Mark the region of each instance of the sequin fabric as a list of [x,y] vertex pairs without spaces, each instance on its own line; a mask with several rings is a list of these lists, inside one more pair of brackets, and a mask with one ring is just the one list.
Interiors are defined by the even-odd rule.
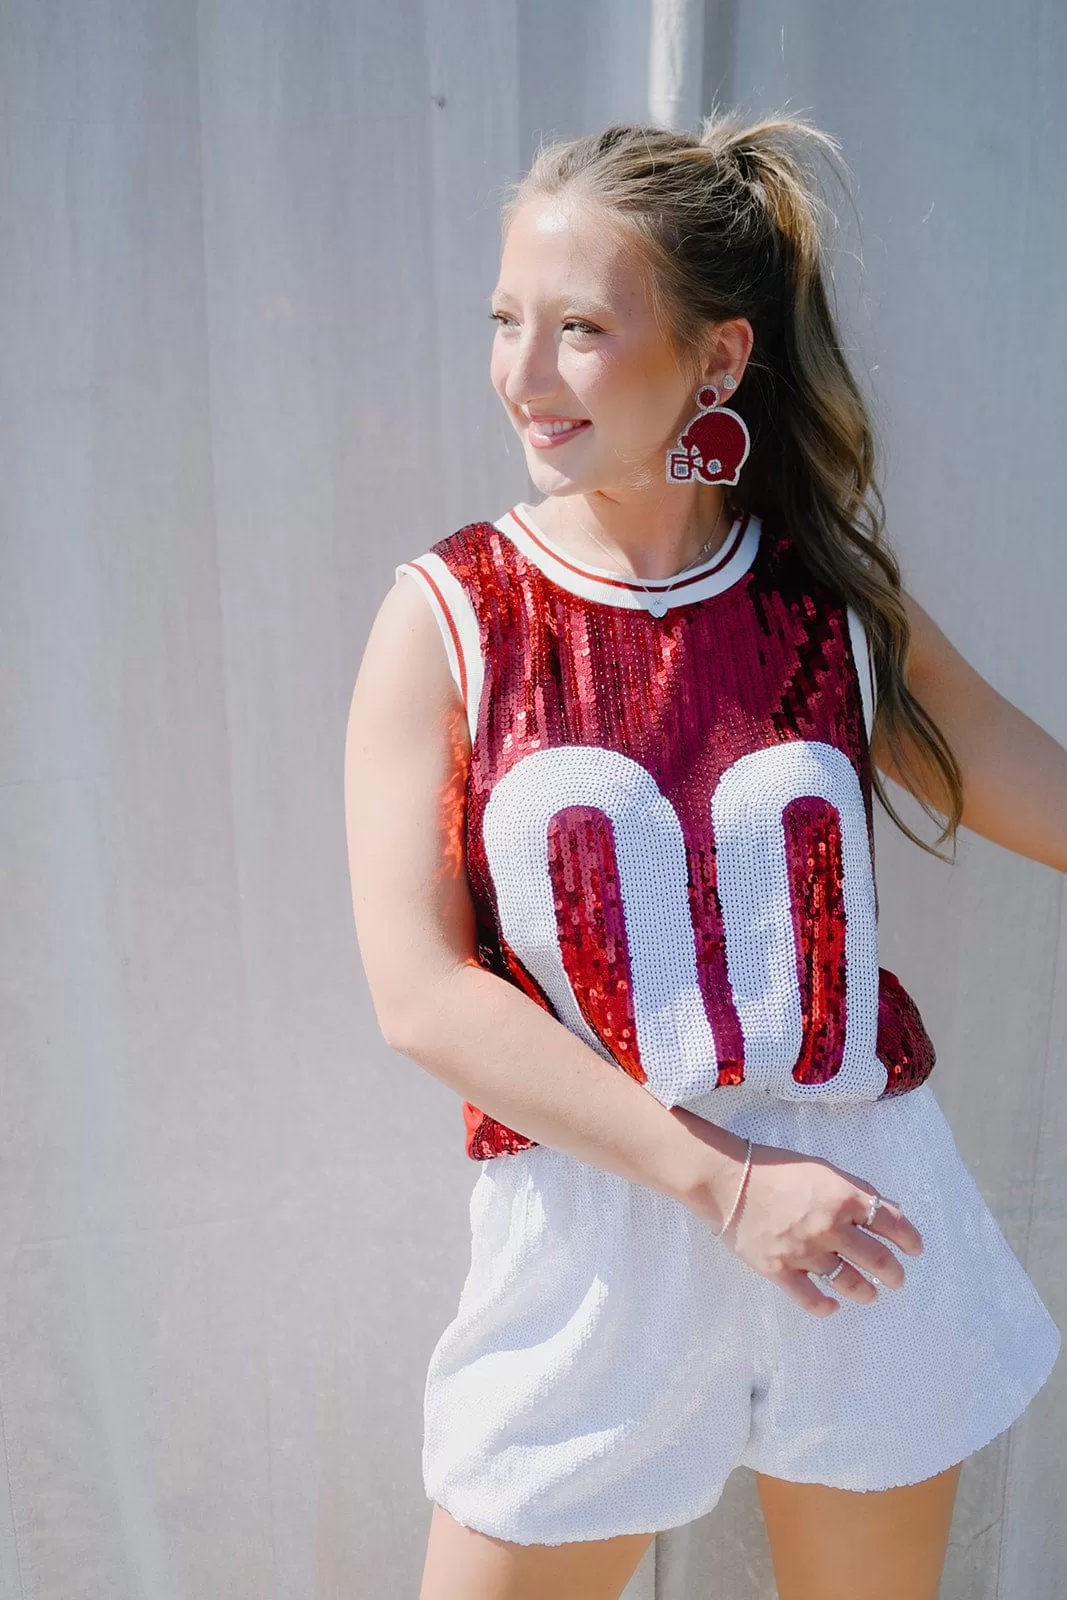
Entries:
[[[748,570],[721,592],[674,605],[662,616],[589,598],[554,581],[492,521],[467,524],[431,548],[467,598],[476,621],[480,682],[467,785],[464,841],[482,966],[516,986],[669,1105],[693,1102],[719,1086],[762,1082],[778,1098],[866,1101],[907,1093],[929,1077],[936,1055],[914,1001],[878,960],[871,769],[863,700],[846,607],[806,566],[786,526],[767,518]],[[465,1102],[467,1155],[483,1161],[535,1144]]]
[[817,1318],[742,1260],[679,1200],[545,1145],[479,1166],[470,1197],[471,1255],[459,1305],[431,1351],[424,1392],[423,1482],[427,1496],[467,1526],[515,1543],[552,1545],[678,1527],[712,1511],[736,1465],[783,1479],[877,1492],[931,1477],[983,1447],[1018,1417],[1047,1378],[1059,1355],[1060,1332],[967,1171],[930,1083],[872,1104],[775,1099],[744,1083],[712,1091],[702,1112],[738,1136],[832,1164],[898,1203],[923,1236],[922,1255],[902,1257],[904,1284],[864,1304],[839,1295],[835,1314]]

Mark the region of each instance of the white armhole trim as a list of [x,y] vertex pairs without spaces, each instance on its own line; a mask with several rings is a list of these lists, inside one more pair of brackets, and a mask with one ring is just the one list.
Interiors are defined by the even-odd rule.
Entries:
[[866,629],[858,613],[850,605],[847,609],[850,636],[861,692],[868,743],[872,736],[875,706],[875,683],[868,636]]
[[399,564],[395,569],[395,580],[403,573],[411,575],[419,585],[427,599],[438,625],[447,656],[450,673],[464,703],[470,739],[473,746],[477,724],[484,674],[478,621],[467,593],[440,556],[429,550],[412,561]]

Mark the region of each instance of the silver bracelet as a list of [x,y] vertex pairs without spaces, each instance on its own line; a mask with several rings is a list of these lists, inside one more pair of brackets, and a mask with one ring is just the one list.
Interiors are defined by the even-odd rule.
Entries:
[[733,1205],[721,1229],[713,1237],[722,1237],[727,1230],[736,1212],[751,1164],[753,1145],[753,1141],[749,1137],[747,1145],[746,1161]]

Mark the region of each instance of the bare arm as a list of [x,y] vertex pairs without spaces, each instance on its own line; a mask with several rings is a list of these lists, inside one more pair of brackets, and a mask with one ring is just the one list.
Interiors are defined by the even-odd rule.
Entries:
[[[960,654],[925,610],[910,595],[904,597],[913,632],[907,670],[909,687],[941,729],[956,756],[963,775],[964,796],[963,825],[1017,853],[1067,872],[1067,750],[1031,719],[997,692]],[[896,769],[878,729],[872,742],[872,757],[882,773],[914,791],[922,779],[904,780]],[[923,789],[924,796],[937,808],[942,802],[932,789]]]
[[710,1227],[719,1229],[742,1173],[747,1141],[681,1108],[668,1109],[637,1081],[600,1056],[519,988],[478,966],[474,918],[463,853],[463,811],[469,744],[463,707],[450,675],[435,620],[413,579],[403,574],[385,596],[370,632],[352,698],[345,749],[345,800],[350,871],[357,938],[379,1024],[387,1040],[487,1114],[529,1138],[691,1204],[696,1196]]

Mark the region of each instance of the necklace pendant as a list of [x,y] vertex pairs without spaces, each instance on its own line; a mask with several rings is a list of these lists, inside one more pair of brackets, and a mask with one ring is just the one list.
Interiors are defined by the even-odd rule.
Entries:
[[653,594],[649,594],[647,598],[647,608],[655,617],[662,617],[666,612],[668,608],[668,603],[665,595]]

